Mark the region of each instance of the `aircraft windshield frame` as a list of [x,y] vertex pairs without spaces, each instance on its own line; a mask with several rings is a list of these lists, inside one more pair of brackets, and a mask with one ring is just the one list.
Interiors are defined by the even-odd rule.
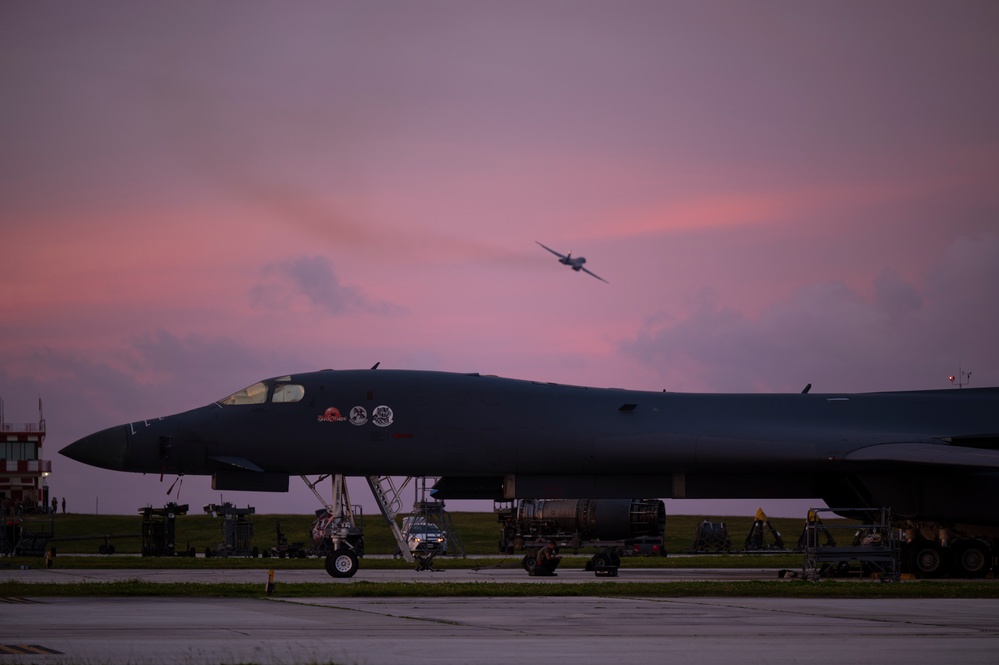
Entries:
[[266,402],[269,389],[269,385],[265,382],[261,381],[253,384],[222,399],[217,402],[220,406],[228,406],[252,404],[262,404]]
[[305,387],[299,384],[289,383],[280,383],[275,385],[271,401],[275,403],[292,403],[301,401],[304,397],[305,393]]
[[[290,381],[290,377],[282,377],[281,379],[257,382],[216,402],[220,406],[253,405],[265,404],[269,401],[273,403],[296,403],[302,401],[305,395],[305,387],[301,384],[285,382]],[[273,385],[273,392],[270,390]],[[271,395],[270,400],[267,395]]]

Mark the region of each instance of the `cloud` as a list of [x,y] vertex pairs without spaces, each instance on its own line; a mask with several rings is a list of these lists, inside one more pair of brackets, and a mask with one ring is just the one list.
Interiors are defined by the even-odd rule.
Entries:
[[699,293],[684,315],[672,316],[661,313],[647,319],[634,338],[621,342],[620,351],[653,367],[668,390],[766,391],[799,389],[811,381],[821,391],[939,388],[959,362],[981,368],[984,381],[995,385],[999,367],[999,354],[994,345],[999,329],[994,307],[999,271],[995,257],[999,255],[999,236],[990,233],[977,238],[961,237],[945,250],[921,286],[906,281],[890,270],[879,275],[868,291],[836,281],[819,282],[801,288],[786,299],[754,313],[719,305],[715,292]]
[[883,312],[892,320],[899,320],[918,312],[926,300],[916,287],[900,278],[894,271],[884,271],[876,279],[874,283],[874,307]]
[[306,308],[320,311],[335,316],[358,312],[369,312],[381,314],[393,314],[402,310],[399,306],[370,299],[357,288],[340,282],[328,260],[319,256],[300,256],[269,264],[261,270],[261,282],[251,289],[250,298],[254,306],[276,310],[299,310]]
[[179,336],[162,329],[132,337],[128,342],[127,354],[130,364],[130,375],[146,389],[153,389],[153,393],[162,393],[164,388],[179,393],[184,403],[177,408],[192,406],[191,402],[202,402],[225,395],[242,386],[239,381],[251,382],[266,376],[286,373],[291,369],[304,367],[303,360],[292,357],[293,354],[280,345],[259,344],[259,340],[242,341],[233,338],[192,334]]
[[[779,187],[766,182],[747,188],[745,183],[761,177],[756,171],[758,164],[747,165],[731,164],[732,180],[742,183],[738,188],[726,188],[715,184],[706,192],[688,191],[703,187],[699,180],[685,181],[682,173],[669,173],[670,180],[655,181],[659,188],[653,201],[617,211],[617,221],[611,228],[597,220],[584,226],[583,232],[593,237],[647,237],[684,231],[718,228],[727,229],[789,223],[800,225],[803,221],[849,215],[851,211],[882,206],[900,206],[953,190],[981,177],[976,174],[942,174],[935,171],[902,177],[896,174],[876,178],[864,173],[851,173],[849,178],[817,184],[810,182],[801,183],[785,175]],[[677,182],[684,184],[687,189],[677,189]]]

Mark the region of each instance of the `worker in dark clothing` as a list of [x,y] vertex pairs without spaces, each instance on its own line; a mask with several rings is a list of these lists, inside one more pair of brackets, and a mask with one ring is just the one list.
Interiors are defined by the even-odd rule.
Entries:
[[562,557],[556,553],[555,542],[549,541],[546,546],[540,549],[537,555],[536,564],[533,574],[537,576],[556,576],[555,570],[558,566]]

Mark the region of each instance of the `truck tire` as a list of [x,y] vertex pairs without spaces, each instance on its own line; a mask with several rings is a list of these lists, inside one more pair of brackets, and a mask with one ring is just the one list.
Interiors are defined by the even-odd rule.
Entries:
[[921,540],[910,544],[908,548],[907,561],[911,570],[917,577],[929,579],[942,577],[948,570],[947,559],[944,555],[943,549],[937,542],[926,540]]
[[982,578],[991,570],[992,557],[991,549],[982,542],[974,540],[960,540],[952,548],[954,572],[962,577],[969,578]]

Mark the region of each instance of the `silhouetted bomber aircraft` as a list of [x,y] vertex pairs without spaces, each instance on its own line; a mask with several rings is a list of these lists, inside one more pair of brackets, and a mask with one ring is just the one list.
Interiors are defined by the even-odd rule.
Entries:
[[890,508],[898,524],[909,529],[909,539],[923,548],[909,557],[925,561],[925,575],[940,574],[952,565],[966,574],[984,574],[992,565],[994,540],[999,528],[999,388],[846,394],[695,394],[588,388],[469,374],[397,370],[325,370],[264,380],[216,402],[184,413],[112,427],[75,441],[60,453],[83,463],[114,470],[149,473],[210,475],[217,490],[287,491],[290,475],[325,474],[440,477],[434,489],[438,498],[822,498],[830,507]]
[[571,253],[564,255],[536,241],[540,246],[559,258],[559,262],[570,267],[577,272],[582,271],[596,278],[601,281],[609,284],[609,282],[583,266],[587,260],[583,257],[572,257]]

